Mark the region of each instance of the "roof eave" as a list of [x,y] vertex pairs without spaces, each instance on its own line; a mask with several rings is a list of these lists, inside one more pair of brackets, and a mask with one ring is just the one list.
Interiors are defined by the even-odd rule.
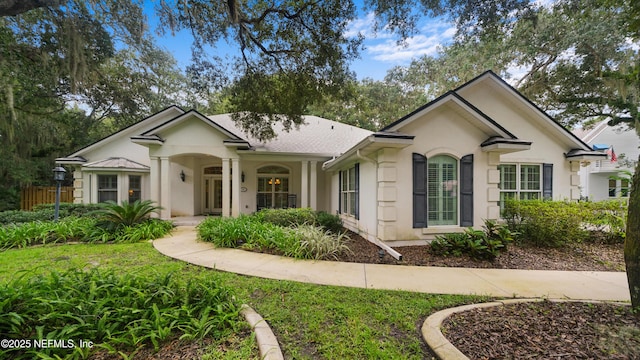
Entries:
[[591,161],[604,160],[608,158],[608,154],[595,151],[585,151],[581,149],[574,149],[565,154],[565,158],[570,161]]
[[55,161],[56,164],[65,165],[80,165],[85,163],[88,161],[83,157],[79,156],[75,156],[73,157],[68,157],[56,158]]
[[349,159],[353,156],[365,156],[382,148],[404,148],[413,144],[414,136],[404,134],[388,132],[378,132],[368,136],[357,144],[342,154],[335,158],[324,163],[322,168],[326,171],[332,170]]
[[152,135],[150,136],[134,136],[130,137],[130,140],[134,143],[141,145],[162,145],[165,141],[158,136],[156,135]]
[[508,139],[497,137],[493,137],[488,139],[481,144],[481,148],[483,152],[513,153],[514,152],[530,150],[532,142],[518,139]]

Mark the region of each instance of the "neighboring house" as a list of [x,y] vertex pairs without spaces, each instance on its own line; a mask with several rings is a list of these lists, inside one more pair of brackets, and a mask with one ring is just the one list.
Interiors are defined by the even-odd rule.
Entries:
[[573,132],[595,150],[599,151],[607,155],[606,159],[598,160],[585,164],[580,171],[582,197],[594,201],[606,200],[616,198],[629,198],[630,183],[623,171],[634,172],[639,154],[640,140],[635,131],[631,130],[625,125],[621,125],[613,127],[608,126],[606,119],[589,130],[578,129]]
[[407,244],[442,233],[462,231],[467,226],[482,227],[484,219],[497,219],[500,215],[500,202],[507,198],[533,199],[537,198],[576,199],[580,197],[578,170],[581,162],[605,159],[606,155],[591,148],[556,122],[491,71],[449,92],[376,133],[313,116],[305,116],[305,125],[287,132],[277,131],[279,137],[269,142],[260,142],[238,129],[228,115],[204,116],[196,111],[170,107],[56,162],[74,167],[75,201],[89,203],[111,200],[153,199],[162,206],[161,218],[207,214],[234,216],[268,207],[306,207],[340,214],[346,226],[374,242],[382,241],[392,246]]

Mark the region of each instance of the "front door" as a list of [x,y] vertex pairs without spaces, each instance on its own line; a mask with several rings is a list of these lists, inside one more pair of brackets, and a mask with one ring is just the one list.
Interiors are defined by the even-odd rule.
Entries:
[[222,212],[222,180],[220,176],[204,176],[203,203],[203,213],[206,214],[220,215]]

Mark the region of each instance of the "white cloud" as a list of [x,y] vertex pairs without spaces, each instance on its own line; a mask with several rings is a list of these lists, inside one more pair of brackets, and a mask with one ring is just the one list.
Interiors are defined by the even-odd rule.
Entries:
[[440,44],[438,36],[431,36],[417,35],[407,39],[404,44],[398,44],[397,41],[391,39],[379,44],[369,46],[366,50],[375,60],[389,62],[404,62],[423,55],[432,55],[436,53]]
[[375,14],[373,12],[369,12],[364,18],[361,18],[351,21],[346,32],[344,34],[345,37],[356,37],[362,35],[366,39],[379,39],[388,38],[392,37],[392,34],[386,30],[386,27],[380,31],[376,31],[374,27],[376,19],[375,18]]
[[442,45],[449,43],[455,34],[456,30],[450,23],[431,20],[422,26],[419,34],[406,39],[404,43],[398,44],[397,40],[391,39],[376,43],[368,42],[366,50],[375,60],[389,62],[407,62],[414,58],[425,55],[434,55]]

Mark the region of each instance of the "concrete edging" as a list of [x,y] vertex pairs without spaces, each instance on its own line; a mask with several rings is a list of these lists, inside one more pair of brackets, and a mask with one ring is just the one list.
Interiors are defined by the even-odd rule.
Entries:
[[441,331],[441,327],[444,320],[453,314],[479,308],[483,308],[527,302],[540,302],[544,301],[557,302],[575,302],[598,303],[607,303],[625,305],[630,305],[626,303],[612,301],[582,300],[544,299],[546,298],[531,298],[527,299],[514,299],[500,300],[486,303],[472,304],[442,310],[431,315],[424,322],[421,331],[424,340],[437,357],[442,360],[468,360],[470,359],[448,341]]
[[267,323],[257,312],[247,305],[243,303],[240,313],[244,316],[246,321],[248,322],[255,334],[260,354],[260,358],[266,360],[285,360],[276,337]]

